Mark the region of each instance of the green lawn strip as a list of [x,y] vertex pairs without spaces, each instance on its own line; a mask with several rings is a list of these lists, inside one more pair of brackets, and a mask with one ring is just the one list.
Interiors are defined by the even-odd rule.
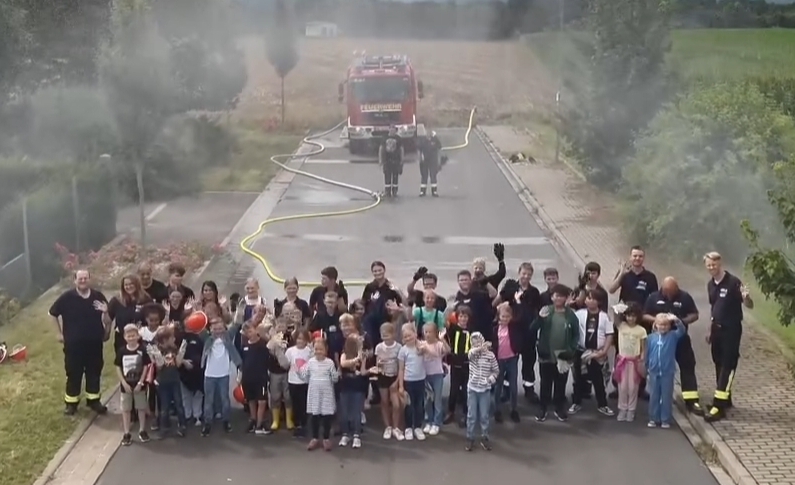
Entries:
[[[0,459],[0,485],[30,485],[41,473],[57,451],[74,431],[77,425],[90,414],[82,401],[78,415],[66,418],[62,413],[65,380],[62,344],[57,341],[54,326],[48,314],[49,309],[59,292],[50,292],[26,307],[7,324],[0,328],[0,341],[5,341],[11,347],[17,344],[27,345],[27,363],[4,362],[0,367]],[[117,384],[114,374],[112,343],[105,345],[105,365],[103,373],[103,393],[111,392]]]
[[204,171],[202,178],[202,186],[205,191],[244,191],[257,192],[262,191],[270,180],[278,172],[279,167],[269,161],[271,156],[281,154],[289,154],[296,150],[304,136],[296,134],[272,132],[265,132],[263,128],[251,123],[245,124],[240,123],[232,128],[237,138],[237,147],[227,165],[211,167]]
[[[746,274],[743,279],[748,286],[754,299],[754,309],[750,311],[755,321],[769,330],[779,339],[781,343],[791,351],[795,356],[795,326],[785,326],[781,325],[777,314],[779,308],[777,303],[774,300],[765,298],[752,276]],[[795,365],[792,356],[786,356],[791,364]]]

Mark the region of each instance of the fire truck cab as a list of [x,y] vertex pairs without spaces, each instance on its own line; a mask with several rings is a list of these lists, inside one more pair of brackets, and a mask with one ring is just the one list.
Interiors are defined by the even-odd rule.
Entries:
[[394,125],[400,137],[405,139],[405,152],[415,152],[417,148],[417,137],[426,136],[424,124],[417,123],[416,117],[418,100],[423,98],[423,84],[417,77],[408,57],[404,55],[376,56],[361,55],[355,58],[347,73],[347,77],[339,86],[338,98],[340,103],[347,101],[347,122],[341,133],[340,138],[348,141],[350,154],[366,154],[376,151],[381,139],[388,134],[390,126]]

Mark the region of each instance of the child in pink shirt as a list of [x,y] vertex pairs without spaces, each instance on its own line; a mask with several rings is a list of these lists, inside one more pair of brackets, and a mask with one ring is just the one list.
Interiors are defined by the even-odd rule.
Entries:
[[[492,333],[492,348],[497,358],[499,370],[497,382],[507,381],[510,395],[510,419],[517,424],[520,420],[517,410],[518,363],[522,342],[522,335],[521,328],[514,321],[514,314],[508,302],[498,305],[498,321],[496,327]],[[495,420],[498,424],[504,420],[500,409],[503,386],[497,385],[495,389]]]

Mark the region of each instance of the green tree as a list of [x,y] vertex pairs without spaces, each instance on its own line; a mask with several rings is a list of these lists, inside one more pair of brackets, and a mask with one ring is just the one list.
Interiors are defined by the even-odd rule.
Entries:
[[285,95],[284,86],[286,77],[298,63],[299,56],[297,42],[297,34],[294,14],[289,3],[285,0],[276,0],[270,19],[265,38],[268,60],[275,70],[280,79],[281,85],[281,121],[284,125],[285,117]]
[[717,249],[730,261],[741,261],[747,254],[747,246],[738,223],[743,219],[751,219],[766,231],[764,241],[775,241],[780,234],[778,221],[765,194],[774,182],[773,168],[784,161],[795,146],[795,123],[756,88],[752,83],[699,86],[665,109],[653,119],[646,134],[638,139],[635,157],[624,169],[621,192],[627,199],[624,222],[633,239],[650,246],[661,248],[666,254],[690,260],[698,258],[709,250]]
[[589,180],[601,186],[615,188],[620,178],[620,171],[632,149],[635,136],[645,127],[667,97],[667,85],[663,58],[670,47],[669,28],[670,6],[666,0],[590,0],[587,21],[592,41],[584,55],[590,60],[586,92],[575,93],[579,98],[575,108],[567,114],[566,134],[572,143],[577,156],[583,160]]

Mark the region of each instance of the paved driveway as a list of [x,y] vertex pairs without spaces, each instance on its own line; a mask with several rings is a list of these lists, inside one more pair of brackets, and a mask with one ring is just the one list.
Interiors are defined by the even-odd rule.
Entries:
[[[457,427],[445,427],[441,435],[423,442],[401,443],[381,440],[380,425],[368,425],[362,450],[336,450],[332,453],[305,452],[305,443],[282,435],[266,437],[247,436],[241,432],[246,417],[236,411],[235,431],[230,435],[215,434],[202,440],[194,429],[186,440],[169,440],[119,449],[98,483],[102,485],[132,485],[151,480],[167,480],[171,485],[238,483],[317,483],[354,485],[430,483],[465,485],[492,481],[546,485],[617,485],[634,483],[689,485],[713,485],[717,483],[679,430],[648,430],[643,419],[627,425],[597,414],[589,401],[584,410],[564,424],[553,420],[540,424],[532,419],[533,408],[522,406],[522,423],[497,425],[494,434],[495,449],[491,453],[463,451],[463,435]],[[321,267],[333,264],[339,268],[343,280],[367,278],[371,260],[384,260],[389,277],[404,286],[420,263],[440,275],[442,294],[455,292],[455,273],[477,256],[490,257],[492,242],[505,242],[509,274],[514,274],[522,260],[533,262],[540,285],[543,267],[557,266],[567,282],[575,277],[570,263],[561,260],[476,137],[468,148],[451,153],[451,163],[440,175],[440,199],[417,198],[419,178],[416,164],[406,166],[399,200],[387,201],[373,211],[334,218],[308,219],[275,225],[255,245],[281,276],[296,276],[301,280],[316,280]],[[371,202],[366,196],[296,177],[271,216],[361,207]],[[305,163],[302,168],[316,174],[380,190],[382,179],[376,165],[351,163],[344,148],[332,148],[319,158]],[[460,143],[464,130],[446,130],[439,133],[446,145]],[[269,298],[280,295],[277,284],[265,284]],[[370,411],[370,423],[380,423],[377,412]],[[266,281],[261,267],[254,274]]]

